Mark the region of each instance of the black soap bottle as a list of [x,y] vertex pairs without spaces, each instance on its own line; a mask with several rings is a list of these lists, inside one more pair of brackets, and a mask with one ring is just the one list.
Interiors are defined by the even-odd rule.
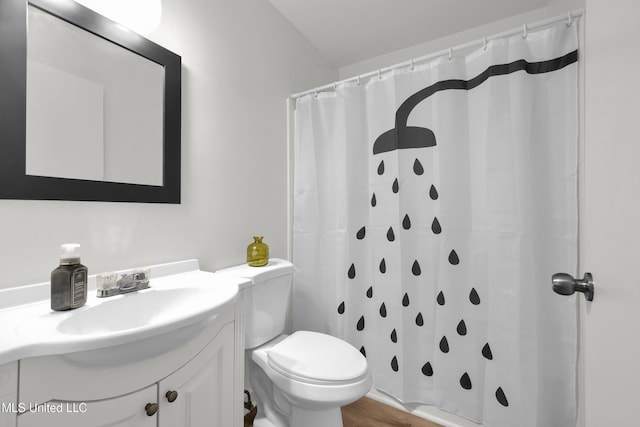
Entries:
[[61,252],[60,265],[51,274],[51,309],[57,311],[63,311],[78,308],[85,304],[87,299],[87,291],[88,269],[84,265],[80,264],[80,244],[71,243],[61,245]]

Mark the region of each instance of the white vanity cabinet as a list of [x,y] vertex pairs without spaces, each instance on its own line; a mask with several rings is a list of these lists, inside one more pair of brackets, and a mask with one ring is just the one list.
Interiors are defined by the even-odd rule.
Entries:
[[109,360],[100,359],[100,349],[62,355],[28,358],[20,361],[18,402],[26,406],[26,411],[17,415],[17,423],[10,420],[0,426],[35,427],[66,427],[71,426],[94,427],[108,426],[123,427],[242,427],[243,375],[238,337],[243,340],[241,304],[233,304],[215,316],[193,337],[193,330],[183,335],[189,337],[187,342],[180,342],[180,333],[173,333],[172,349],[156,354],[158,338],[125,345],[120,356],[115,349],[109,349]]
[[17,407],[18,379],[18,362],[12,362],[0,366],[0,427],[14,427],[16,424]]

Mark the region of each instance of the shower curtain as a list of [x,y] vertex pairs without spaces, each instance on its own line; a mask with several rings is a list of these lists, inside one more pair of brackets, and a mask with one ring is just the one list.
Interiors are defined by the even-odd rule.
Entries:
[[384,73],[363,84],[341,84],[333,91],[298,98],[295,111],[293,256],[294,266],[293,328],[326,332],[350,342],[367,358],[376,388],[402,401],[429,404],[489,426],[572,426],[576,419],[577,299],[553,294],[550,277],[557,272],[577,273],[577,25],[560,25],[546,30],[494,40],[465,57],[444,57],[427,64]]

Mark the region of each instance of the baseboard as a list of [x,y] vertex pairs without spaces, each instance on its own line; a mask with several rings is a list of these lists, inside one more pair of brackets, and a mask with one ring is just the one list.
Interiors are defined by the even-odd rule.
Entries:
[[365,395],[370,398],[425,419],[441,425],[444,427],[482,427],[482,425],[439,409],[433,406],[413,404],[403,404],[391,396],[374,388],[373,388]]

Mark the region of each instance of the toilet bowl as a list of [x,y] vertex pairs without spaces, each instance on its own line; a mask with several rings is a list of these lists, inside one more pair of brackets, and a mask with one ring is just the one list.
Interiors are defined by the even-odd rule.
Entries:
[[326,334],[308,331],[297,331],[289,335],[283,334],[288,313],[292,276],[292,265],[288,261],[272,259],[266,267],[251,267],[244,265],[221,270],[216,273],[251,279],[241,290],[245,301],[245,324],[246,370],[258,408],[258,414],[254,421],[254,427],[342,427],[341,407],[358,399],[368,392],[371,386],[371,375],[365,358],[355,347],[344,341]]
[[[306,331],[298,331],[289,336],[281,335],[264,345],[250,351],[251,360],[257,368],[252,370],[251,385],[258,393],[258,400],[269,406],[269,410],[284,416],[279,418],[282,424],[263,424],[267,426],[316,427],[342,426],[340,407],[350,403],[363,396],[371,388],[371,377],[365,359],[356,349],[345,342],[329,335]],[[264,382],[264,375],[268,378],[269,382]],[[268,420],[268,412],[264,415]]]

